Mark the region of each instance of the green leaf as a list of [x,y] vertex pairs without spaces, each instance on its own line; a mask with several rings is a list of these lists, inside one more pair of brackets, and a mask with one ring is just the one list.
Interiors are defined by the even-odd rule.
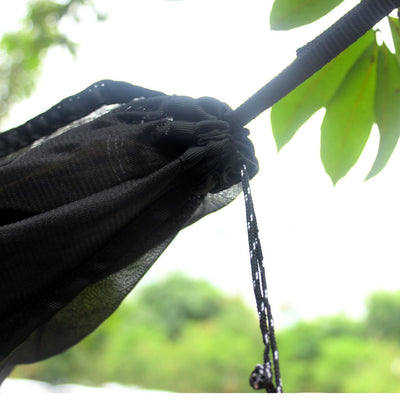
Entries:
[[272,107],[271,114],[271,124],[278,151],[293,137],[296,132],[316,111],[325,106],[332,97],[348,72],[357,59],[375,42],[375,33],[371,30],[319,71]]
[[400,61],[400,23],[398,18],[390,17],[388,17],[389,23],[390,28],[395,48],[396,54],[397,59]]
[[316,21],[331,11],[338,5],[344,1],[342,0],[275,0],[270,15],[270,25],[272,30],[288,30]]
[[377,74],[377,83],[375,99],[375,115],[380,134],[380,142],[377,157],[366,179],[371,178],[381,171],[388,161],[398,141],[400,134],[400,67],[397,61],[396,56],[391,53],[384,43],[380,48],[378,57]]
[[376,71],[378,46],[375,42],[359,59],[351,69],[332,99],[329,103],[321,128],[321,158],[326,171],[331,178],[334,184],[345,175],[357,161],[368,139],[374,120],[374,102],[376,82]]

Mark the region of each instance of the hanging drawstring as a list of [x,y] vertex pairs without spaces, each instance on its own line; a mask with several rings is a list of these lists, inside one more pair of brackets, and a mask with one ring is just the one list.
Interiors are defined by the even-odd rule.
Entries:
[[244,163],[241,172],[241,177],[246,209],[246,215],[251,267],[253,286],[256,300],[260,326],[263,342],[265,347],[264,354],[264,363],[257,365],[250,378],[250,384],[255,390],[264,389],[270,393],[282,393],[282,383],[280,375],[279,360],[279,355],[275,338],[274,323],[269,302],[268,297],[261,245],[258,234],[258,229],[250,188],[248,171]]
[[[230,121],[233,125],[244,126],[262,112],[266,110],[328,63],[368,31],[381,19],[387,15],[394,9],[400,6],[400,0],[364,0],[323,33],[305,46],[298,50],[296,60],[271,81],[230,114]],[[262,250],[258,235],[258,230],[250,188],[247,167],[243,164],[241,172],[241,177],[246,209],[246,214],[252,276],[254,290],[263,342],[265,347],[263,364],[258,364],[250,377],[250,384],[255,390],[264,389],[270,393],[279,393],[283,391],[279,365],[279,355],[275,336],[274,323],[269,302],[264,270]]]

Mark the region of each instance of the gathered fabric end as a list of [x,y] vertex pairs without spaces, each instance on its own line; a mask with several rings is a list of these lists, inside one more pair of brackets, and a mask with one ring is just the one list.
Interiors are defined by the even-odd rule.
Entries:
[[[123,299],[135,286],[180,230],[231,202],[241,192],[240,171],[242,163],[246,160],[251,177],[257,173],[258,163],[246,129],[233,127],[223,117],[232,110],[225,104],[210,98],[193,99],[185,96],[170,96],[136,87],[136,93],[129,92],[130,101],[125,99],[110,111],[66,126],[78,113],[80,99],[87,98],[84,92],[68,101],[70,114],[53,116],[57,105],[49,111],[51,123],[46,123],[46,113],[18,128],[16,132],[31,130],[26,141],[44,136],[39,142],[25,147],[0,159],[0,251],[2,258],[0,270],[0,380],[4,379],[16,364],[35,362],[59,353],[74,345],[91,332],[115,310]],[[102,86],[91,85],[90,97],[95,90],[100,90],[107,103],[118,100],[117,91],[110,98]],[[63,128],[63,133],[51,134],[46,127],[42,136],[40,127],[50,125],[55,129]],[[93,111],[86,101],[85,112]],[[96,101],[96,108],[103,102]]]

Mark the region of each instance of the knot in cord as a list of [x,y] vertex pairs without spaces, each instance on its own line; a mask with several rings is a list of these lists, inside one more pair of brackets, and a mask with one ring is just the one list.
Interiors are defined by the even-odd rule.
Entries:
[[271,366],[267,366],[262,364],[258,364],[252,373],[249,380],[250,385],[256,390],[265,389],[269,393],[276,393],[277,391],[273,383],[272,377]]

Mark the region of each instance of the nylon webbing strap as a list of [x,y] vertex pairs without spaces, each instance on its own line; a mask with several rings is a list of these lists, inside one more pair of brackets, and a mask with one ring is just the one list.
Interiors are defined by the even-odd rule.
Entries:
[[[251,193],[247,168],[243,163],[241,174],[242,184],[245,202],[250,258],[251,269],[254,293],[257,305],[257,309],[262,337],[265,348],[264,353],[264,363],[257,365],[250,378],[250,384],[255,390],[264,389],[270,393],[282,393],[282,383],[280,375],[279,360],[279,355],[275,338],[274,323],[268,297],[261,245],[258,234],[258,228]],[[270,354],[272,357],[273,369],[272,367]]]
[[86,116],[100,107],[106,105],[125,103],[136,97],[145,97],[160,96],[165,94],[160,92],[147,89],[124,82],[107,80],[103,80],[94,84],[77,94],[66,98],[45,112],[28,121],[22,125],[4,132],[0,133],[0,157],[8,155],[28,145],[41,138],[49,135],[58,129],[65,126],[74,121]]
[[244,126],[260,114],[272,106],[323,67],[363,35],[377,23],[395,9],[400,7],[400,0],[363,0],[324,32],[309,43],[298,50],[296,59],[285,69],[262,88],[248,99],[232,113],[232,117],[237,125]]

